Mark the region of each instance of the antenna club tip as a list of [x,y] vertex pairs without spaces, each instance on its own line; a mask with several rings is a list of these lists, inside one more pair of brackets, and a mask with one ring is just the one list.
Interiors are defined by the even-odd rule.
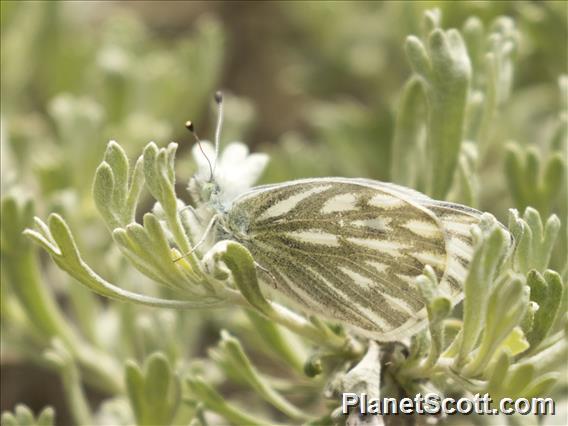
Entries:
[[185,126],[189,131],[194,132],[194,125],[192,121],[188,120],[187,122],[186,120]]
[[223,101],[223,95],[222,91],[219,90],[218,92],[217,90],[214,96],[215,101],[217,104],[221,104]]

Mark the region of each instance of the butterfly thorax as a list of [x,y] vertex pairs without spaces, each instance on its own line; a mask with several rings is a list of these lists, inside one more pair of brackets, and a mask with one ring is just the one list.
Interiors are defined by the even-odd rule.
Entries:
[[249,231],[251,220],[250,216],[246,209],[241,206],[237,205],[231,208],[228,212],[220,214],[219,226],[221,233],[220,237],[224,237],[224,239],[229,239],[238,241],[244,243],[250,239]]

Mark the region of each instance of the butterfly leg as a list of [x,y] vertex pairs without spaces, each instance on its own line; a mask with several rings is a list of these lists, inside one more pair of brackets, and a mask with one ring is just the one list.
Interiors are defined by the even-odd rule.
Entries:
[[255,260],[255,266],[260,270],[268,275],[271,279],[273,283],[274,287],[274,289],[277,289],[278,288],[277,283],[277,281],[273,274],[267,269],[265,268],[257,262]]
[[197,248],[203,244],[211,231],[216,222],[218,218],[218,216],[217,215],[212,218],[203,234],[201,238],[194,246],[190,251],[175,259],[174,258],[174,263],[192,254]]
[[187,205],[179,210],[178,213],[180,213],[184,211],[184,210],[188,210],[192,213],[196,220],[201,226],[202,222],[197,212],[193,206],[189,205]]

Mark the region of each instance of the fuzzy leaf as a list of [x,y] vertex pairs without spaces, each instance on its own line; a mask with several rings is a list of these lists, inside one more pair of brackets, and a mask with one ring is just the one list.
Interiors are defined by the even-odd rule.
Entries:
[[44,353],[44,358],[59,370],[65,391],[65,395],[67,399],[67,405],[71,412],[73,419],[76,424],[93,424],[92,415],[81,381],[80,373],[73,356],[60,339],[56,338],[52,340],[52,347]]
[[226,302],[218,299],[190,300],[171,300],[142,295],[125,290],[105,280],[95,273],[81,258],[69,228],[61,216],[53,213],[49,219],[49,224],[48,228],[50,232],[49,238],[53,241],[54,247],[46,245],[46,237],[36,231],[26,230],[25,234],[45,248],[58,266],[69,274],[79,282],[93,291],[101,295],[121,301],[127,301],[150,306],[157,306],[181,309],[187,309],[220,306]]
[[471,377],[475,377],[481,374],[488,363],[495,354],[497,349],[512,331],[521,321],[526,311],[528,305],[529,297],[528,287],[525,286],[523,277],[518,275],[507,274],[496,283],[487,303],[487,308],[485,324],[483,331],[481,343],[475,356],[470,363],[466,365],[462,371],[463,375]]
[[222,416],[230,422],[234,424],[251,425],[256,425],[260,426],[268,424],[274,424],[274,422],[253,416],[246,411],[233,405],[228,403],[224,397],[202,379],[198,377],[190,377],[185,380],[193,396],[204,404],[206,408]]
[[536,148],[532,147],[523,149],[517,144],[510,143],[507,147],[505,162],[506,177],[515,203],[519,209],[523,210],[532,205],[543,215],[548,215],[555,204],[563,187],[567,166],[565,156],[560,152],[551,152],[548,158],[544,158]]
[[481,330],[488,326],[484,323],[485,311],[491,291],[490,286],[494,279],[498,268],[508,248],[509,235],[497,223],[493,217],[485,216],[481,227],[475,227],[472,232],[477,238],[475,250],[464,286],[464,320],[459,355],[456,361],[456,365],[462,365],[474,348]]
[[55,422],[55,413],[52,407],[47,407],[42,410],[36,418],[30,408],[22,404],[17,404],[13,413],[8,411],[2,413],[1,419],[0,423],[4,426],[54,426]]
[[225,331],[221,331],[221,340],[219,347],[222,351],[227,361],[230,369],[239,371],[247,382],[256,392],[260,396],[290,418],[298,420],[302,419],[305,420],[309,418],[300,410],[285,399],[275,390],[271,387],[267,380],[263,378],[245,353],[240,342]]
[[523,273],[528,273],[532,268],[541,273],[547,269],[561,225],[560,221],[556,215],[551,215],[543,226],[543,224],[540,214],[534,209],[530,207],[526,209],[522,218],[519,217],[518,211],[511,209],[509,215],[509,225],[512,230],[516,240],[516,244],[514,256],[514,265],[517,270]]
[[143,371],[133,362],[128,362],[126,366],[125,375],[126,387],[138,425],[167,425],[171,423],[177,411],[180,399],[180,384],[167,359],[162,353],[155,353],[146,359]]
[[247,310],[246,313],[254,328],[271,352],[276,354],[285,362],[292,367],[298,372],[302,372],[304,368],[302,359],[303,353],[299,346],[301,343],[292,338],[295,337],[275,323],[258,314],[252,310]]
[[546,271],[544,275],[539,274],[536,270],[531,270],[527,277],[527,283],[531,289],[530,296],[531,300],[537,303],[539,308],[534,317],[533,326],[530,333],[526,336],[532,349],[536,348],[548,335],[556,317],[557,317],[558,311],[563,295],[563,285],[560,277],[555,271]]
[[224,250],[221,255],[221,260],[225,263],[232,273],[235,284],[249,303],[264,314],[270,317],[273,313],[273,308],[263,296],[258,282],[254,260],[248,250],[238,243],[227,241]]
[[500,390],[508,373],[511,364],[512,358],[510,353],[504,350],[500,355],[495,364],[488,383],[487,388],[493,397],[496,398],[500,395]]
[[406,186],[414,186],[420,184],[421,171],[419,167],[408,167],[408,164],[414,164],[419,165],[420,145],[420,139],[425,123],[423,119],[426,107],[424,89],[422,81],[416,77],[412,77],[406,84],[399,104],[392,150],[391,173],[391,178],[393,181]]
[[96,171],[93,186],[93,196],[96,205],[100,213],[111,230],[121,225],[119,218],[115,213],[112,195],[114,193],[115,189],[114,175],[112,169],[108,163],[104,162],[99,165]]
[[112,199],[114,207],[121,206],[124,204],[128,188],[128,183],[129,163],[125,151],[114,141],[110,141],[105,152],[104,161],[109,165],[113,172],[114,181],[114,189],[112,192]]

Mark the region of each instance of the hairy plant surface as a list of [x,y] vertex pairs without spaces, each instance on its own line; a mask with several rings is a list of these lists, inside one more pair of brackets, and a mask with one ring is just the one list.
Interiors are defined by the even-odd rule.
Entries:
[[[191,12],[192,32],[162,39],[131,9],[90,20],[78,13],[97,8],[53,2],[2,2],[2,300],[2,369],[16,363],[41,366],[60,377],[66,416],[48,407],[33,413],[30,398],[4,412],[1,425],[50,425],[68,422],[79,425],[358,424],[369,421],[378,424],[562,424],[566,419],[568,344],[567,154],[568,80],[566,73],[567,17],[563,2],[442,3],[434,10],[418,2],[365,3],[277,2],[269,9],[288,29],[262,42],[280,47],[279,78],[272,103],[299,98],[302,106],[289,109],[300,125],[271,144],[259,144],[259,120],[271,116],[250,100],[226,93],[223,142],[252,135],[256,153],[240,142],[222,143],[219,154],[207,140],[192,148],[168,140],[190,137],[178,129],[190,116],[200,135],[215,88],[231,82],[226,61],[232,46],[221,6],[212,7],[210,17]],[[413,279],[424,311],[424,325],[408,335],[377,342],[353,331],[353,323],[315,314],[278,297],[277,277],[270,277],[244,243],[214,239],[212,202],[222,206],[257,184],[325,176],[377,179],[420,191],[435,200],[464,204],[485,212],[466,230],[473,249],[463,279],[463,302],[447,292],[435,264],[428,265]],[[495,403],[504,398],[554,397],[558,408],[555,416],[388,416],[366,419],[340,413],[341,393],[366,393],[371,397],[413,397],[418,393],[458,397],[489,393]],[[221,192],[202,184],[214,175]],[[303,40],[300,46],[286,45],[287,36]],[[11,393],[12,383],[2,383],[2,394]]]

